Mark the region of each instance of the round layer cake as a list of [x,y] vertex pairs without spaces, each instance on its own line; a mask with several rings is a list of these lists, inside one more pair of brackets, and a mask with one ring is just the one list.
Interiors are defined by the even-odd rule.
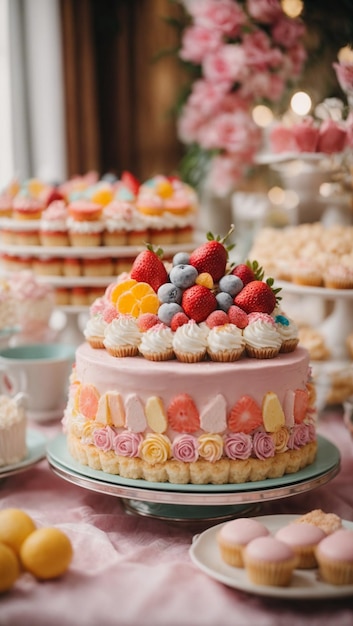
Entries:
[[95,349],[85,342],[77,349],[75,366],[72,374],[68,401],[63,422],[71,455],[84,465],[128,478],[160,482],[204,484],[242,483],[273,478],[296,472],[314,461],[317,449],[314,398],[310,376],[309,353],[301,346],[289,353],[281,353],[274,359],[257,359],[245,357],[232,363],[207,360],[195,363],[184,363],[176,360],[164,361],[151,361],[142,357],[113,357],[104,349]]

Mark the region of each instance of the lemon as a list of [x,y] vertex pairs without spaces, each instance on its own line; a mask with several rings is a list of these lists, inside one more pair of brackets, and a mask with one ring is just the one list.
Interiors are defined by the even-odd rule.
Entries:
[[0,541],[4,543],[14,550],[18,555],[23,542],[27,537],[31,533],[35,530],[36,526],[31,517],[24,510],[13,508],[8,508],[0,511]]
[[37,578],[43,580],[55,578],[61,576],[68,568],[71,562],[73,554],[72,544],[66,534],[59,529],[54,527],[42,527],[34,531],[26,538],[21,547],[20,556],[23,568],[31,573]]
[[21,573],[19,561],[17,556],[13,549],[12,549],[7,545],[0,542],[0,593],[7,591],[11,588]]

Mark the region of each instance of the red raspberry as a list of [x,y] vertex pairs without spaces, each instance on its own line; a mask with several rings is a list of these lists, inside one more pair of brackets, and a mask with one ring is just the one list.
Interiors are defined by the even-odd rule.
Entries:
[[157,315],[150,313],[145,313],[139,316],[137,321],[140,331],[144,332],[146,331],[155,325],[160,322],[160,321]]
[[171,321],[170,327],[173,332],[174,332],[178,329],[177,328],[189,322],[191,320],[190,319],[185,313],[180,311],[174,315]]
[[241,329],[245,328],[248,324],[248,317],[246,313],[239,307],[235,305],[232,305],[228,310],[228,314],[230,322],[235,325],[239,328]]
[[230,322],[230,319],[228,315],[225,311],[221,310],[216,310],[211,313],[206,319],[206,323],[209,328],[212,328],[216,326],[220,326],[226,324]]

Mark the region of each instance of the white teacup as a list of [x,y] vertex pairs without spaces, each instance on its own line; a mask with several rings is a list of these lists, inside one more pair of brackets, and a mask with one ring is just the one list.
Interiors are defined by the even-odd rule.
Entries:
[[69,378],[75,357],[75,348],[69,345],[55,344],[27,344],[14,347],[9,347],[0,350],[0,393],[14,396],[19,393],[25,394],[26,399],[28,416],[43,421],[58,416],[63,409],[66,403]]

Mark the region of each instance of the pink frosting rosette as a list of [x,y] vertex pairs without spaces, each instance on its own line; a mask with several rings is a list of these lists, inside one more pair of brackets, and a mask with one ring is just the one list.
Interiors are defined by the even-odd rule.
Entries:
[[199,456],[198,451],[198,443],[196,438],[191,435],[185,433],[176,437],[173,442],[172,447],[172,451],[173,457],[177,460],[185,462],[196,462]]
[[275,454],[275,444],[272,437],[268,434],[262,431],[259,431],[253,434],[253,452],[256,457],[263,460],[273,457]]
[[95,446],[100,449],[104,451],[108,451],[112,449],[113,439],[115,432],[109,425],[105,427],[100,429],[95,430],[93,436],[93,441]]
[[303,423],[299,424],[295,424],[291,430],[287,445],[289,449],[299,449],[305,445],[310,442],[310,433],[308,425]]
[[226,435],[224,446],[224,451],[227,457],[233,460],[239,459],[244,460],[250,457],[252,450],[252,439],[251,435],[243,433],[234,433]]
[[138,455],[139,447],[144,437],[140,433],[136,433],[129,431],[125,431],[114,435],[112,444],[113,448],[117,455],[128,457],[137,457]]

